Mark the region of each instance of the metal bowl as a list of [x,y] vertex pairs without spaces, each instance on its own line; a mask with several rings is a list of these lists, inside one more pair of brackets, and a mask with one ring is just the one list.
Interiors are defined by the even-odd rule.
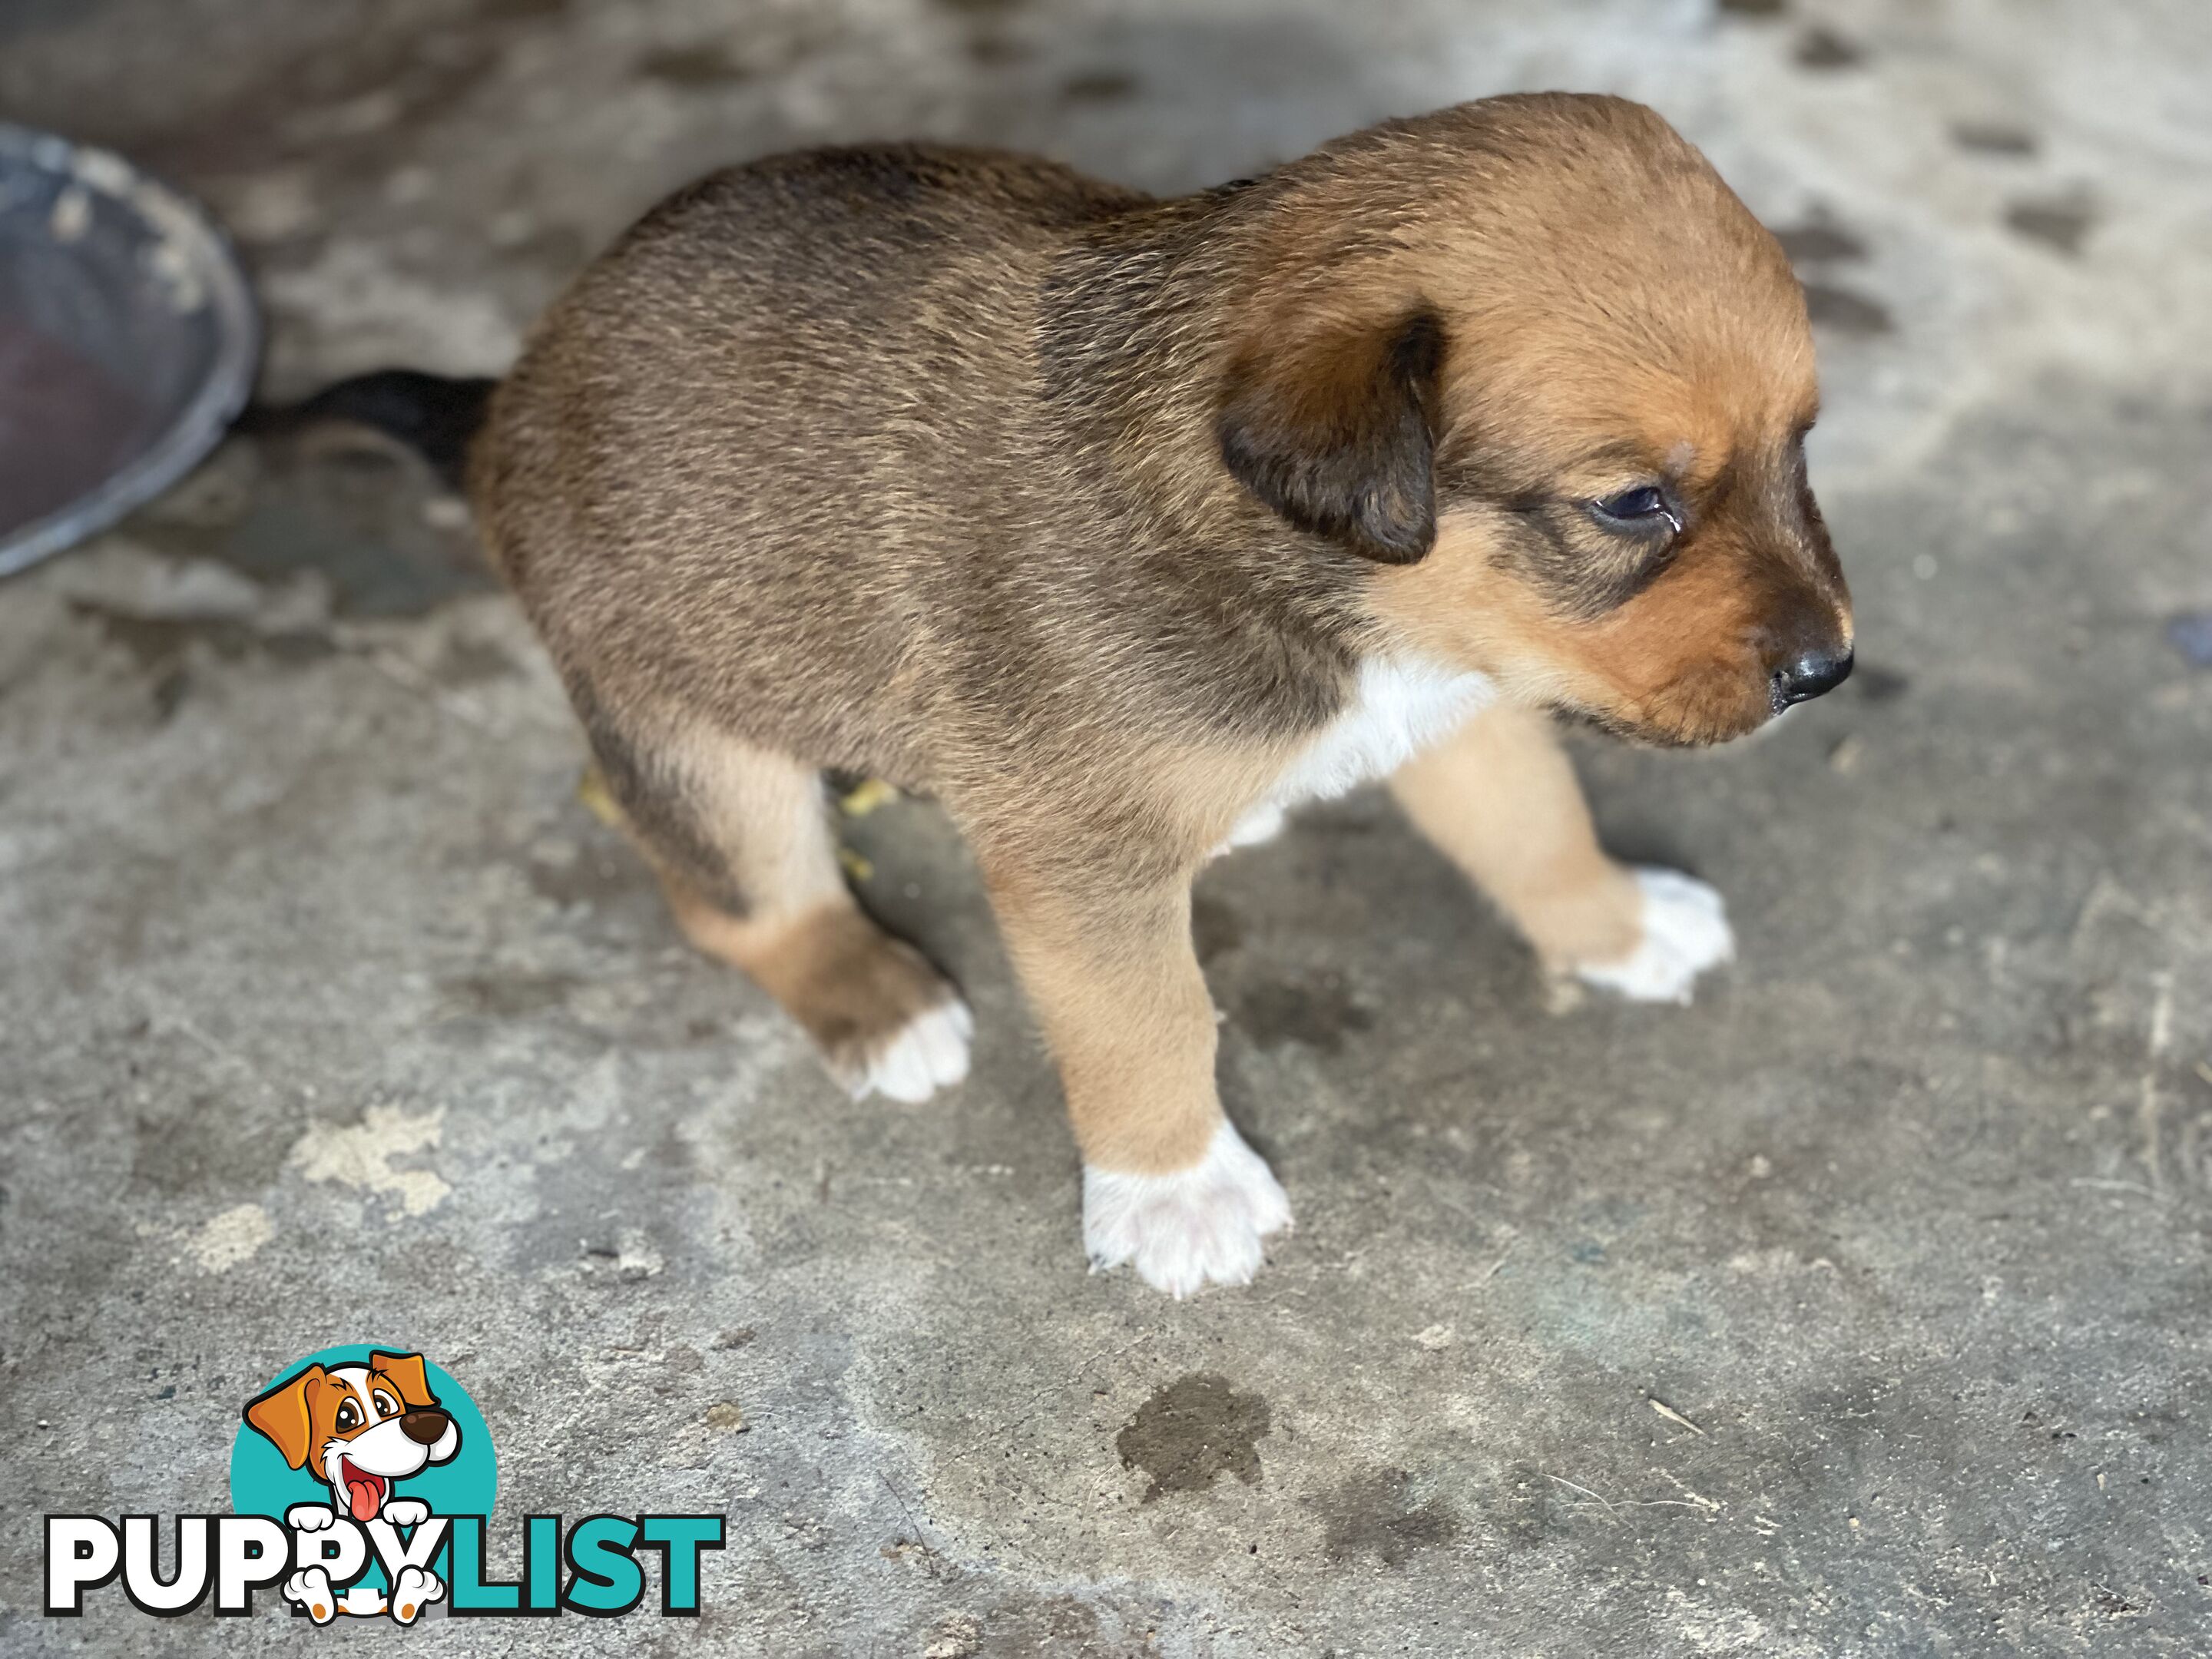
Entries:
[[16,573],[109,525],[178,479],[214,447],[249,396],[260,333],[250,289],[225,239],[198,206],[108,153],[0,123],[0,577]]

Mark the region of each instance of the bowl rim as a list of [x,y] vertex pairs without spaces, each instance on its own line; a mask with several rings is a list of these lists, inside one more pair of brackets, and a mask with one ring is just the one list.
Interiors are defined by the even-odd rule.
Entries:
[[252,294],[234,246],[211,216],[198,203],[112,152],[40,131],[0,122],[0,163],[14,161],[55,173],[122,202],[128,210],[185,252],[205,288],[216,331],[216,358],[194,395],[151,444],[98,484],[52,513],[0,537],[0,579],[20,573],[114,523],[175,483],[215,448],[250,398],[260,354],[262,328]]

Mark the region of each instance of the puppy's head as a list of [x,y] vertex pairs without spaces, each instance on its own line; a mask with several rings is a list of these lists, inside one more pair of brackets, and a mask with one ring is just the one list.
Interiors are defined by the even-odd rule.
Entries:
[[1216,431],[1224,462],[1250,493],[1291,524],[1376,562],[1367,602],[1393,642],[1494,677],[1509,692],[1648,741],[1680,744],[1723,741],[1842,681],[1853,648],[1849,594],[1806,477],[1803,443],[1817,409],[1817,382],[1802,293],[1781,249],[1694,149],[1651,111],[1616,99],[1548,94],[1487,100],[1358,134],[1278,173],[1258,191],[1244,228],[1255,269],[1245,334],[1229,348]]
[[397,1480],[418,1473],[428,1464],[449,1461],[459,1449],[459,1430],[430,1391],[422,1356],[373,1352],[367,1365],[312,1366],[251,1401],[245,1408],[246,1421],[273,1443],[294,1469],[312,1465],[339,1496],[356,1520],[364,1522],[380,1514]]

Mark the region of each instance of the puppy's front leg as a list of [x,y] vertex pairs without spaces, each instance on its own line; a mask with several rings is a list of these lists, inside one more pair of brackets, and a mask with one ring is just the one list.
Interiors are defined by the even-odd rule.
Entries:
[[1687,1002],[1697,975],[1731,957],[1735,945],[1718,892],[1678,871],[1622,866],[1602,852],[1577,778],[1547,716],[1500,705],[1476,715],[1449,738],[1407,763],[1392,779],[1393,792],[1422,832],[1497,902],[1553,971],[1566,971],[1635,1000]]
[[1003,935],[1058,1062],[1074,1133],[1085,1161],[1083,1231],[1094,1269],[1131,1264],[1146,1281],[1178,1298],[1212,1284],[1247,1284],[1262,1262],[1262,1237],[1290,1224],[1288,1200],[1273,1175],[1223,1115],[1214,1085],[1215,1018],[1191,941],[1188,878],[1126,884],[1108,871],[1073,872],[1064,862],[1048,871],[987,860]]

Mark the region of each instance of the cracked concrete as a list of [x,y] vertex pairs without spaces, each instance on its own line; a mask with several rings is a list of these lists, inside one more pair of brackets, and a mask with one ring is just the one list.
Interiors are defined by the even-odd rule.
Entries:
[[219,1507],[241,1401],[296,1355],[351,1340],[416,1346],[469,1386],[498,1439],[503,1512],[713,1509],[732,1517],[698,1623],[441,1624],[404,1639],[459,1651],[1511,1656],[2200,1655],[2211,1650],[2212,676],[2182,647],[2212,600],[2212,266],[2211,19],[2189,0],[1607,0],[1370,6],[726,0],[21,0],[0,17],[0,113],[118,145],[207,198],[231,221],[272,309],[271,392],[385,362],[495,372],[532,312],[593,246],[690,173],[770,148],[889,133],[1021,144],[1158,189],[1233,176],[1385,113],[1521,86],[1606,88],[1656,102],[1789,234],[1820,313],[1826,403],[1813,466],[1858,598],[1863,672],[1756,744],[1703,757],[1580,751],[1610,842],[1722,886],[1742,954],[1686,1011],[1551,1000],[1522,949],[1372,793],[1318,811],[1204,878],[1197,927],[1224,1025],[1224,1094],[1291,1190],[1301,1223],[1250,1290],[1178,1304],[1082,1267],[1073,1152],[968,864],[939,819],[903,802],[852,824],[869,902],[959,975],[982,1030],[970,1083],[920,1110],[845,1101],[764,999],[682,947],[641,869],[576,795],[582,753],[544,660],[424,478],[382,455],[240,443],[118,532],[7,586],[0,638],[0,1650],[133,1655],[258,1650],[296,1638],[285,1621],[156,1623],[106,1594],[77,1622],[40,1618],[38,1516]]

